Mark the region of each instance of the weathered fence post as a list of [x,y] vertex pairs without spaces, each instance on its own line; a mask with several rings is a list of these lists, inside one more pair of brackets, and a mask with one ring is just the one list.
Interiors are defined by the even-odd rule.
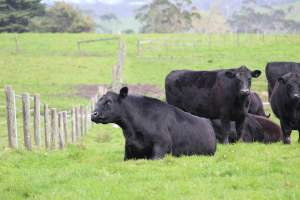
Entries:
[[77,139],[76,134],[77,136],[76,130],[77,132],[76,116],[76,108],[73,107],[72,110],[72,143],[75,143],[76,141],[76,137]]
[[79,113],[79,109],[77,106],[75,109],[75,114],[76,128],[76,139],[79,139],[80,133],[80,122]]
[[67,118],[67,113],[65,110],[63,113],[63,123],[64,137],[65,144],[68,144],[68,127],[67,120],[68,116]]
[[82,56],[81,45],[81,43],[79,42],[77,42],[78,52],[79,50],[79,55]]
[[80,132],[82,137],[84,134],[84,129],[85,131],[84,123],[85,119],[84,121],[84,107],[82,106],[80,106],[80,117],[81,131]]
[[45,148],[48,149],[49,149],[50,145],[50,130],[49,115],[49,109],[47,104],[45,104],[44,107],[44,120],[45,136]]
[[20,51],[19,42],[18,38],[18,34],[16,34],[15,37],[15,41],[16,53],[19,53]]
[[40,99],[39,95],[35,95],[34,98],[34,135],[35,145],[40,146],[40,141],[41,137],[40,134]]
[[58,114],[58,127],[59,143],[59,148],[62,149],[64,148],[64,141],[63,126],[63,114],[64,113],[60,112]]
[[57,112],[55,108],[52,108],[51,111],[51,126],[52,130],[51,137],[51,147],[52,149],[56,149],[56,145],[57,129]]
[[113,75],[112,86],[112,90],[116,92],[119,88],[122,81],[122,75],[125,59],[125,43],[121,40],[120,39],[119,44],[118,62],[113,68]]
[[6,86],[5,89],[6,97],[6,101],[7,119],[8,137],[9,143],[9,147],[13,148],[17,148],[18,146],[17,126],[16,115],[16,109],[15,94],[11,86]]
[[84,117],[85,123],[84,122],[85,126],[84,124],[85,129],[84,131],[86,135],[88,131],[88,109],[85,105],[84,109],[84,113],[85,119]]
[[25,146],[27,150],[32,150],[31,142],[30,127],[30,97],[28,93],[23,93],[25,94],[22,94],[23,113],[23,124],[24,136],[24,140]]

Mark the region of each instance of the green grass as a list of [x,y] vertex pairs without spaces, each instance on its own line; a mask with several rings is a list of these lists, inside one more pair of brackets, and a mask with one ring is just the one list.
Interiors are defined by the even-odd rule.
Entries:
[[[148,199],[300,199],[300,146],[296,141],[299,134],[293,134],[293,142],[288,147],[279,143],[270,145],[252,144],[218,145],[216,155],[212,157],[197,156],[177,158],[169,156],[159,161],[148,161],[144,160],[123,162],[124,142],[121,130],[108,125],[94,126],[87,135],[77,145],[71,145],[63,151],[48,151],[35,149],[32,153],[24,150],[13,151],[7,148],[7,141],[4,109],[0,107],[0,199]],[[70,109],[73,105],[86,104],[88,100],[76,95],[76,85],[110,84],[112,67],[116,62],[117,41],[83,45],[82,49],[86,56],[79,56],[76,42],[80,40],[102,38],[108,35],[86,34],[19,34],[20,52],[15,53],[14,34],[0,34],[0,87],[11,84],[18,94],[24,92],[39,93],[43,102],[60,109]],[[153,84],[163,89],[165,76],[172,69],[198,69],[206,70],[239,66],[246,63],[251,69],[263,69],[267,61],[300,61],[300,36],[266,36],[263,40],[255,35],[241,35],[239,47],[235,35],[226,36],[225,44],[222,36],[213,35],[211,48],[208,42],[209,38],[205,35],[178,35],[138,35],[122,36],[126,43],[127,54],[123,80],[127,84]],[[159,39],[171,38],[198,39],[199,43],[198,47],[181,49],[172,47],[159,49],[155,51],[143,49],[141,57],[136,57],[136,38],[144,39],[151,38]],[[265,74],[253,82],[253,89],[261,92],[266,91]],[[20,113],[19,114],[18,132],[20,137],[20,146],[22,146],[22,127]],[[5,104],[3,91],[0,95],[0,105]],[[18,109],[22,105],[18,99]],[[272,119],[276,121],[273,114]]]

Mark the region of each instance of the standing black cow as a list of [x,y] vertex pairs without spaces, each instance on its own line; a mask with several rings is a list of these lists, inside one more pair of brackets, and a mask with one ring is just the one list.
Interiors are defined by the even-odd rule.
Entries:
[[270,101],[271,94],[277,80],[282,76],[290,72],[299,73],[300,73],[300,63],[290,62],[269,62],[271,63],[267,63],[265,71],[268,82],[268,93],[269,99]]
[[169,73],[165,81],[166,99],[168,103],[178,107],[197,116],[213,119],[221,119],[222,126],[226,134],[224,135],[223,142],[228,144],[228,137],[230,133],[230,121],[235,121],[237,130],[238,137],[241,137],[245,116],[248,111],[251,82],[252,77],[256,78],[260,76],[261,72],[260,70],[251,71],[245,66],[241,66],[240,68],[234,69],[210,71],[200,71],[180,70]]
[[158,159],[163,158],[165,154],[170,153],[175,156],[196,154],[209,155],[214,155],[216,148],[216,140],[213,128],[209,120],[204,118],[197,117],[183,111],[171,105],[169,105],[159,100],[143,96],[136,96],[128,95],[128,87],[121,88],[119,95],[113,92],[106,93],[98,102],[95,110],[91,116],[92,122],[105,124],[110,123],[116,123],[122,128],[125,139],[125,160],[142,158],[151,159]]
[[271,107],[275,115],[279,118],[283,134],[283,142],[286,144],[290,144],[290,135],[292,130],[298,130],[299,136],[298,142],[300,142],[300,73],[287,73],[278,79],[273,89],[272,94],[270,98]]
[[271,117],[270,116],[270,114],[268,115],[266,115],[263,105],[263,103],[261,99],[256,92],[251,92],[249,96],[249,102],[250,100],[248,113],[250,113],[256,115],[263,116],[267,118]]

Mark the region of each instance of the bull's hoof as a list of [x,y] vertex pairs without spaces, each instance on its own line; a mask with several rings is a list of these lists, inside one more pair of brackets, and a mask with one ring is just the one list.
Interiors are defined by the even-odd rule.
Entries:
[[290,144],[291,142],[290,137],[286,137],[288,138],[284,138],[283,141],[284,144]]

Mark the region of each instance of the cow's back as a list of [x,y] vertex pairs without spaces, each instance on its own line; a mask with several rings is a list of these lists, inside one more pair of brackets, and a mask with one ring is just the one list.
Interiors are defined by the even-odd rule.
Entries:
[[279,78],[285,74],[289,73],[290,72],[295,72],[300,73],[300,63],[290,62],[269,62],[271,63],[267,63],[265,71],[268,82],[268,91],[269,99],[270,99],[273,89],[278,78]]
[[[165,83],[166,101],[170,104],[180,108],[185,111],[192,113],[192,114],[204,117],[208,117],[212,95],[211,94],[212,90],[215,85],[220,72],[224,70],[212,71],[201,71],[181,70],[177,70],[169,73],[166,78]],[[201,115],[198,114],[201,113]]]

